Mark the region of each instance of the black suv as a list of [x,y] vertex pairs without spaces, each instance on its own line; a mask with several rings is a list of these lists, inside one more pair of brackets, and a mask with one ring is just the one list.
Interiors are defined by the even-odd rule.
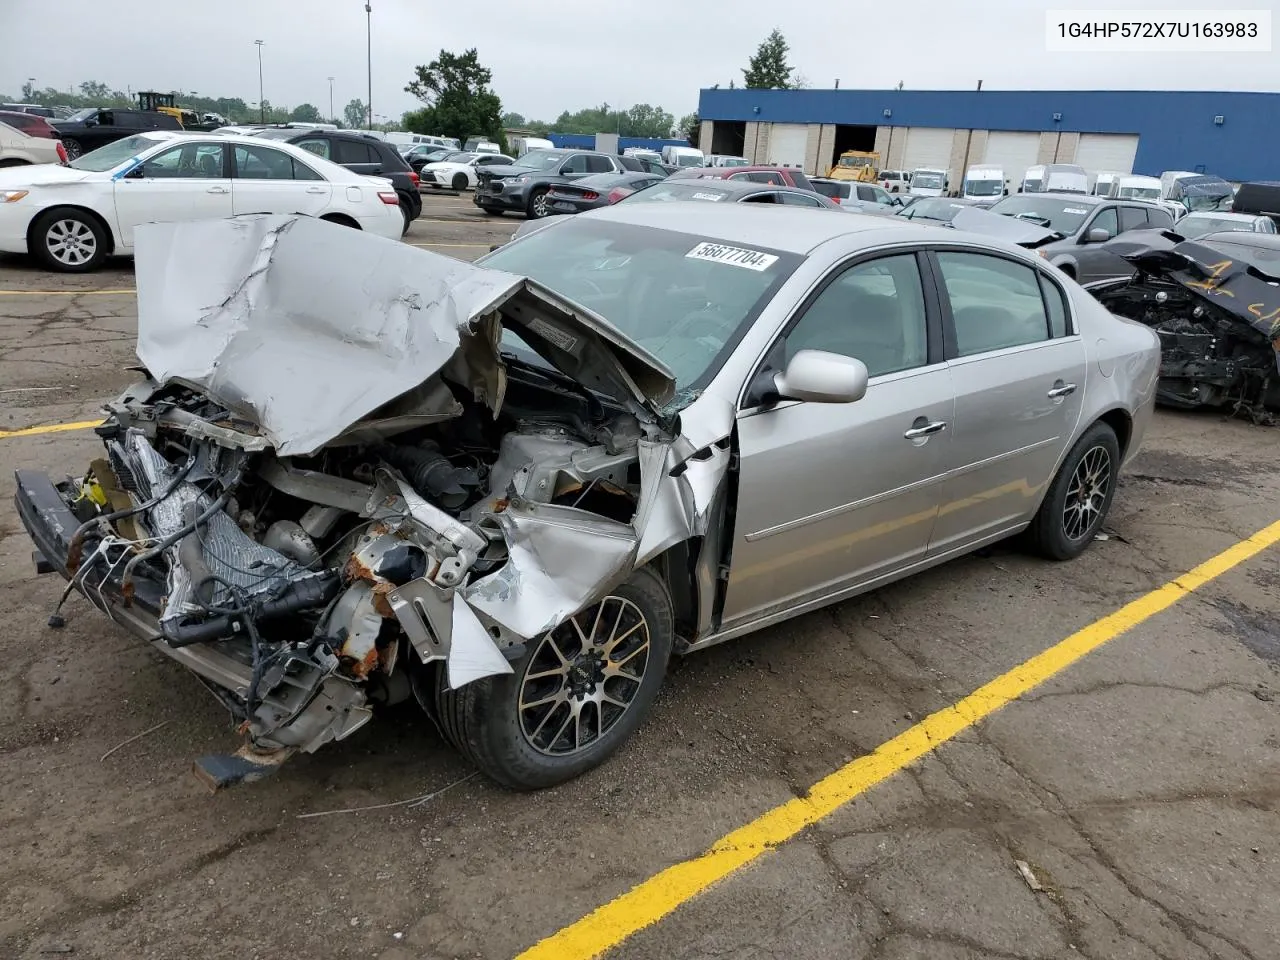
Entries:
[[593,174],[621,174],[629,172],[651,172],[635,157],[568,149],[540,149],[529,151],[511,165],[494,164],[476,168],[477,182],[473,202],[490,215],[500,215],[506,210],[521,212],[531,219],[545,217],[551,213],[545,196],[553,185],[562,184]]
[[271,127],[256,131],[254,135],[264,139],[280,140],[303,148],[359,174],[381,177],[391,181],[399,198],[404,220],[403,232],[407,233],[410,225],[422,212],[422,198],[419,189],[419,177],[391,143],[368,134],[343,131],[305,128]]
[[63,143],[69,158],[73,160],[85,153],[120,139],[153,130],[181,130],[182,126],[175,117],[160,112],[107,108],[85,108],[73,114],[67,119],[50,121]]

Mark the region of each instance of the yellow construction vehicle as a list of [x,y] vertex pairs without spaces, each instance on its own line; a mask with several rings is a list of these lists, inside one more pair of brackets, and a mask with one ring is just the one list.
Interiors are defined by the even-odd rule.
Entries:
[[176,107],[175,102],[175,97],[173,93],[162,93],[154,91],[141,91],[137,94],[138,102],[138,110],[143,111],[154,111],[163,113],[173,117],[186,129],[206,129],[201,123],[199,115],[191,109]]
[[831,167],[827,177],[832,179],[863,182],[875,182],[878,176],[880,164],[880,155],[875,152],[847,151],[840,154],[835,165]]

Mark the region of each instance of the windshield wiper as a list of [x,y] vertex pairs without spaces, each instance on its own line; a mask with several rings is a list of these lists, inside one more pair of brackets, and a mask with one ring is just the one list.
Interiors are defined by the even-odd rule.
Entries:
[[598,395],[571,376],[555,368],[526,360],[509,351],[501,351],[500,356],[507,364],[535,374],[550,382],[563,386],[582,396],[587,400],[592,419],[599,421],[605,418],[606,412],[603,404]]

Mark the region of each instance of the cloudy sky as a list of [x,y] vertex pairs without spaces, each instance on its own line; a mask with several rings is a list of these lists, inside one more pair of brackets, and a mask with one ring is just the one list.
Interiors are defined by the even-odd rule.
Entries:
[[[668,15],[651,0],[554,0],[550,3],[417,0],[372,0],[373,110],[393,118],[416,105],[403,90],[415,64],[429,62],[441,48],[458,52],[475,45],[506,108],[540,120],[602,102],[624,106],[643,101],[661,106],[678,116],[696,109],[698,88],[740,80],[747,58],[775,24],[791,44],[791,60],[813,87],[886,88],[901,82],[913,89],[971,89],[982,78],[985,89],[1173,89],[1280,90],[1277,54],[1064,54],[1045,51],[1045,10],[1106,8],[1106,3],[1065,0],[913,0],[909,3],[810,2],[797,8],[768,0],[695,1]],[[103,81],[116,88],[180,90],[258,100],[257,38],[263,40],[265,98],[279,106],[310,102],[328,113],[328,76],[335,76],[335,107],[366,94],[366,26],[363,0],[219,0],[214,4],[171,3],[146,9],[87,0],[0,0],[0,36],[26,38],[22,44],[8,44],[0,61],[0,94],[16,95],[27,78],[64,89],[83,80]],[[1127,1],[1126,8],[1194,8],[1193,3]],[[1231,6],[1270,9],[1276,0],[1239,0]]]

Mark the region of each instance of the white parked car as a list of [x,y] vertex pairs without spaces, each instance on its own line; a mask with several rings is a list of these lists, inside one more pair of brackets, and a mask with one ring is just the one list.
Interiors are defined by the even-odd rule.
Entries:
[[440,160],[428,163],[421,168],[420,175],[422,185],[437,189],[448,188],[459,191],[474,188],[477,182],[476,166],[489,165],[511,165],[517,163],[514,158],[499,153],[459,152],[448,155]]
[[49,165],[0,169],[0,252],[29,253],[51,269],[78,273],[96,268],[109,255],[130,255],[133,250],[133,230],[139,223],[222,218],[251,213],[304,214],[398,240],[405,225],[395,190],[386,179],[356,174],[296,146],[249,137],[156,130],[119,140],[83,155],[65,166]]
[[58,164],[67,162],[67,154],[65,148],[60,140],[43,137],[34,137],[0,121],[0,168],[38,164]]

